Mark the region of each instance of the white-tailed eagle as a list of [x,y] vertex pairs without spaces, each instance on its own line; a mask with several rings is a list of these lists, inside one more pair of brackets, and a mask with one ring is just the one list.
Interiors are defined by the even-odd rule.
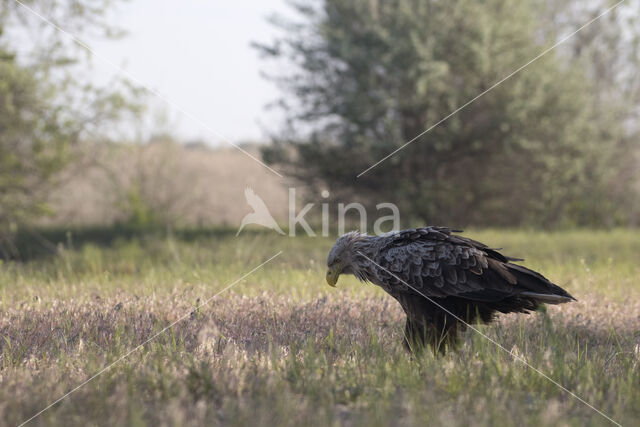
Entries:
[[462,232],[444,227],[425,227],[393,232],[378,236],[370,236],[356,232],[351,232],[339,237],[328,255],[326,281],[334,287],[340,274],[351,274],[364,282],[370,282],[381,287],[399,302],[407,316],[405,330],[405,344],[411,351],[429,344],[436,351],[444,352],[447,347],[456,344],[458,332],[465,329],[465,323],[483,322],[488,323],[493,320],[496,313],[527,313],[537,309],[543,304],[558,304],[575,300],[571,295],[536,272],[514,263],[522,260],[505,256],[481,243],[452,233]]

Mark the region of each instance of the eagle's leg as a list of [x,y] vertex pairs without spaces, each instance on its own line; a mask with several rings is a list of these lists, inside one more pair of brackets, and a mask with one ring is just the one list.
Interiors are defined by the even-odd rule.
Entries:
[[[456,346],[458,341],[458,333],[461,329],[459,323],[454,316],[452,316],[429,300],[420,295],[408,294],[401,294],[396,297],[403,308],[407,316],[404,337],[404,345],[411,352],[419,352],[423,350],[428,346],[433,350],[434,354],[445,354],[448,347],[452,348]],[[446,304],[443,299],[439,304]]]
[[453,321],[443,316],[441,320],[423,318],[419,320],[411,319],[408,315],[407,317],[404,334],[404,345],[407,350],[412,353],[418,353],[424,351],[428,345],[436,355],[445,355],[447,348],[452,348],[457,345],[458,331],[457,322]]

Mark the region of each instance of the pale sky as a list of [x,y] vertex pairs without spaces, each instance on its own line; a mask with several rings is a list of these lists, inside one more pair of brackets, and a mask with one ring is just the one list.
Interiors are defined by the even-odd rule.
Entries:
[[[275,130],[280,119],[278,114],[266,110],[265,105],[277,98],[278,92],[274,85],[260,76],[260,72],[266,65],[250,45],[251,41],[269,41],[277,32],[264,19],[274,12],[287,13],[289,9],[284,0],[236,0],[232,1],[204,0],[132,0],[117,7],[113,14],[114,21],[129,34],[124,39],[112,41],[86,40],[98,54],[120,65],[138,80],[154,89],[219,133],[227,137],[234,143],[246,140],[266,140],[265,128]],[[184,140],[203,139],[216,146],[222,140],[198,123],[162,101],[153,99],[155,116],[166,112],[172,124],[171,131]],[[94,58],[93,65],[97,80],[105,80],[119,71],[104,62]]]

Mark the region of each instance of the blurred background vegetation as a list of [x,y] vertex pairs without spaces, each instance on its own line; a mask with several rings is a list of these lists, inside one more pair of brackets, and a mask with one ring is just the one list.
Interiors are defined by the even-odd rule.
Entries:
[[[306,189],[302,196],[313,201],[322,190],[330,190],[330,202],[397,203],[403,225],[431,223],[455,226],[556,228],[561,227],[634,227],[640,225],[640,72],[640,30],[637,24],[640,1],[629,0],[361,177],[357,175],[608,8],[615,3],[568,0],[456,0],[319,0],[290,2],[294,15],[271,17],[281,36],[270,42],[254,44],[266,61],[287,64],[269,77],[283,92],[277,106],[285,112],[286,122],[271,127],[269,141],[245,147],[288,176],[282,181],[239,152],[183,143],[161,125],[150,139],[121,138],[117,130],[124,121],[143,117],[148,98],[144,91],[124,79],[95,87],[87,77],[91,54],[9,0],[0,4],[0,243],[4,258],[19,254],[16,235],[48,245],[42,228],[102,227],[175,229],[236,225],[249,210],[242,195],[243,186],[252,185],[279,221],[286,221],[288,184]],[[125,35],[105,17],[116,2],[108,0],[27,1],[74,34],[118,38]],[[38,43],[24,44],[25,36]]]
[[433,0],[327,0],[320,2],[294,2],[300,19],[273,18],[273,23],[283,30],[283,36],[269,44],[258,45],[266,58],[290,61],[298,66],[289,74],[272,76],[286,94],[280,103],[289,113],[287,126],[264,151],[267,159],[316,189],[328,184],[337,198],[392,201],[399,205],[406,219],[423,222],[489,226],[591,226],[638,225],[640,219],[638,151],[640,84],[638,69],[638,2],[627,2],[532,64],[358,179],[357,175],[602,12],[614,2],[528,0],[443,1]]

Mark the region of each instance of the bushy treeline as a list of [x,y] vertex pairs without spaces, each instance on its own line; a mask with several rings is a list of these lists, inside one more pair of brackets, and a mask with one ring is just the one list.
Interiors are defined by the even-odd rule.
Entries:
[[[272,43],[258,46],[265,57],[295,64],[291,73],[272,76],[285,93],[280,103],[287,113],[287,122],[264,152],[266,160],[283,168],[315,192],[328,187],[335,200],[357,200],[374,204],[382,201],[398,203],[406,220],[433,223],[488,226],[607,226],[640,224],[639,127],[640,88],[638,15],[639,1],[627,1],[543,56],[538,56],[611,6],[605,2],[522,0],[324,0],[293,3],[299,19],[272,18],[284,35]],[[356,176],[489,88],[488,92],[362,176]],[[535,58],[527,67],[498,85],[494,85]]]
[[103,34],[107,37],[118,36],[118,30],[105,21],[105,13],[114,2],[110,0],[82,1],[46,0],[35,0],[19,3],[11,1],[0,2],[0,252],[13,252],[12,237],[19,227],[48,212],[47,197],[60,184],[61,172],[72,163],[76,163],[75,174],[81,173],[80,160],[74,154],[79,143],[100,142],[107,138],[109,128],[126,113],[136,112],[139,106],[133,103],[139,90],[121,80],[111,81],[107,88],[92,85],[90,72],[81,77],[80,67],[87,64],[89,56],[85,49],[26,8],[33,8],[61,26],[71,34]]
[[[295,22],[275,17],[273,22],[285,31],[274,43],[258,47],[268,59],[284,60],[291,72],[272,76],[285,92],[281,103],[289,119],[264,152],[264,158],[304,184],[311,199],[333,202],[394,203],[400,207],[402,223],[493,226],[593,226],[640,225],[639,111],[640,99],[640,31],[637,22],[640,0],[628,0],[544,56],[539,55],[606,10],[607,4],[574,0],[384,0],[318,0],[292,3],[300,18]],[[16,251],[10,240],[16,231],[51,210],[50,198],[81,180],[93,192],[90,197],[62,198],[79,212],[72,200],[111,202],[121,212],[107,217],[134,223],[209,224],[228,214],[227,206],[216,211],[201,201],[202,188],[228,203],[228,192],[193,185],[195,169],[157,152],[159,147],[149,147],[127,162],[100,164],[100,157],[123,116],[139,111],[141,91],[121,79],[97,88],[83,67],[90,61],[86,51],[18,4],[0,1],[0,251]],[[105,18],[113,0],[82,1],[34,0],[27,3],[73,34],[112,37],[120,34]],[[488,92],[359,178],[359,174],[483,92]],[[194,205],[207,208],[212,220],[198,213],[194,219]],[[527,64],[522,70],[495,87],[502,79]],[[72,210],[64,210],[69,223],[74,222]],[[317,196],[328,188],[331,200]],[[125,164],[132,173],[120,173]],[[240,189],[232,193],[242,201]],[[211,175],[201,173],[200,182]]]

